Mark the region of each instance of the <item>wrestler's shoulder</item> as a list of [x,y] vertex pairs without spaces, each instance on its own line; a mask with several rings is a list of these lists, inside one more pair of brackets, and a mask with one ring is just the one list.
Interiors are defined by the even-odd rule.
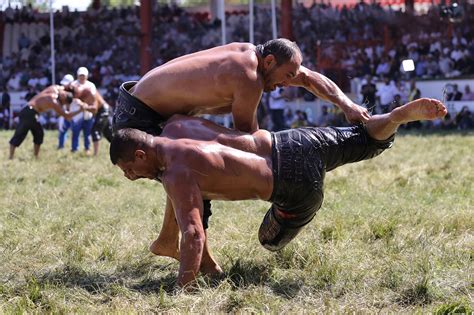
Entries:
[[185,173],[189,171],[196,166],[197,160],[202,162],[200,158],[202,154],[201,150],[198,150],[195,141],[187,139],[175,139],[166,146],[166,155],[165,160],[166,166],[166,170],[163,174],[171,177],[177,175]]
[[231,56],[229,61],[231,62],[233,78],[234,77],[239,80],[240,83],[244,83],[248,81],[255,81],[258,77],[257,69],[258,67],[258,60],[254,52],[244,51],[245,52],[240,52]]

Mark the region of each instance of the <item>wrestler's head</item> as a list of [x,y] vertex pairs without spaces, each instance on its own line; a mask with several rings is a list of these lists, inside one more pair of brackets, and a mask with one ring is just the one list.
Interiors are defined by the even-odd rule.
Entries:
[[71,104],[71,103],[73,99],[73,94],[70,92],[63,90],[61,91],[60,92],[59,90],[58,99],[61,105],[67,105]]
[[286,39],[276,39],[265,42],[263,45],[257,45],[257,51],[262,58],[262,63],[260,66],[262,72],[264,83],[264,91],[268,92],[276,89],[277,86],[287,86],[290,80],[297,75],[302,62],[302,54],[296,43]]
[[121,168],[124,173],[124,176],[131,180],[135,180],[141,178],[156,179],[161,172],[154,162],[156,157],[152,148],[153,136],[137,129],[129,128],[119,130],[115,133],[110,146],[110,156],[111,162]]

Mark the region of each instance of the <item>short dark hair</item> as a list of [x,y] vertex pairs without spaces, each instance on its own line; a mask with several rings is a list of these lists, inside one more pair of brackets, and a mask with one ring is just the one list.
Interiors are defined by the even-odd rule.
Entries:
[[136,149],[143,147],[143,140],[145,139],[143,136],[144,132],[137,129],[129,128],[125,128],[119,130],[114,133],[110,146],[109,153],[112,164],[116,165],[120,161],[126,162],[133,161],[135,158],[134,154]]
[[65,100],[66,104],[71,104],[73,100],[73,94],[70,92],[66,92],[65,95]]
[[262,56],[264,58],[269,55],[273,55],[276,59],[277,65],[283,64],[291,60],[296,52],[302,56],[301,50],[296,43],[284,38],[280,38],[279,39],[275,39],[267,41],[263,44],[257,45],[257,50]]

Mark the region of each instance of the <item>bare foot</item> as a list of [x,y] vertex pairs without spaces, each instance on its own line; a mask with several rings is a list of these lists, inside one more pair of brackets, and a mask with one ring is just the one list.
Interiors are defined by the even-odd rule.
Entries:
[[422,99],[415,100],[393,110],[390,114],[390,120],[394,123],[402,124],[414,121],[425,120],[432,120],[444,117],[448,113],[446,108],[441,101],[434,99],[424,98],[420,98]]
[[200,271],[205,274],[212,276],[224,274],[221,268],[215,260],[210,253],[205,251],[203,254],[201,262]]
[[213,261],[212,263],[206,263],[202,262],[200,268],[200,272],[202,272],[204,274],[212,276],[222,275],[223,273],[222,269],[221,268],[217,263],[218,262]]
[[158,237],[151,245],[149,249],[153,254],[160,256],[164,256],[173,258],[179,261],[179,241],[177,238],[175,241],[163,240],[159,238]]

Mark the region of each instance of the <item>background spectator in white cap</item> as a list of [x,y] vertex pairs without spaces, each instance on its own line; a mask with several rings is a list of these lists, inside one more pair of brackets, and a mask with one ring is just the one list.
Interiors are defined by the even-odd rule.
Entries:
[[[67,133],[70,128],[71,128],[72,122],[71,120],[66,120],[61,116],[58,121],[58,129],[59,133],[58,138],[58,149],[63,149],[64,147],[65,142],[67,138]],[[66,88],[67,89],[69,89],[71,85],[74,80],[74,77],[70,74],[66,74],[60,82],[60,84]]]
[[[82,129],[84,140],[84,147],[86,154],[90,155],[90,137],[94,121],[93,115],[91,111],[84,110],[82,115],[78,115],[73,118],[72,123],[72,152],[76,152],[79,147],[79,137]],[[95,84],[88,80],[89,70],[85,67],[80,67],[77,71],[77,79],[71,85],[75,88],[88,89],[95,98],[97,91]],[[87,104],[90,106],[95,106],[95,104]]]

